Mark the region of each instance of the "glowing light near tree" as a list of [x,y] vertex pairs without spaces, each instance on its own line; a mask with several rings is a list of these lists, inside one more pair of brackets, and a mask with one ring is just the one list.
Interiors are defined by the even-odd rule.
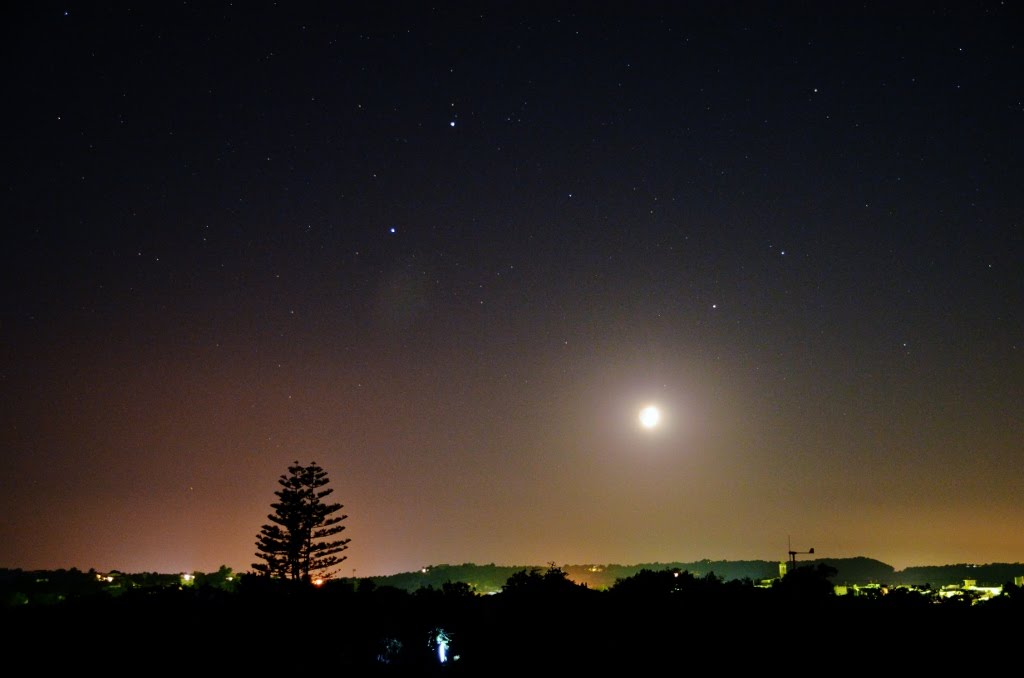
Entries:
[[437,638],[437,648],[438,658],[440,663],[446,663],[447,659],[448,640],[444,633],[440,632]]
[[[431,643],[435,646],[439,663],[443,664],[448,662],[449,658],[449,651],[451,639],[444,629],[440,628],[436,628],[432,634]],[[459,659],[458,655],[450,657],[454,660]]]

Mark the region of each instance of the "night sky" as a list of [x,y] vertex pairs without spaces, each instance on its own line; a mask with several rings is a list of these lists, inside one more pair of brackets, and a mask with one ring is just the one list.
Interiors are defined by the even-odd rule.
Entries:
[[[175,572],[249,569],[280,477],[294,460],[324,466],[347,520],[344,576],[385,575],[433,564],[584,564],[786,559],[789,546],[825,557],[871,556],[895,566],[1024,561],[1024,14],[1019,3],[691,3],[469,4],[179,2],[175,3],[19,3],[3,21],[3,272],[0,362],[0,567]],[[641,428],[638,412],[652,402],[663,411],[659,427]]]

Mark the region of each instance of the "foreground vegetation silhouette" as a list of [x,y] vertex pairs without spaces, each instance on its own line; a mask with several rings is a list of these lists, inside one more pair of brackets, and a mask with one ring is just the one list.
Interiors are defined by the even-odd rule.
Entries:
[[347,672],[351,675],[487,675],[563,671],[633,676],[711,658],[716,672],[733,673],[787,665],[811,652],[838,652],[847,667],[893,666],[912,659],[916,671],[950,666],[942,647],[957,642],[959,658],[977,668],[990,654],[965,650],[965,642],[1007,648],[1024,615],[1024,590],[1008,582],[1001,595],[984,602],[899,589],[875,595],[837,596],[829,578],[836,570],[821,564],[796,568],[767,586],[676,570],[643,570],[600,591],[576,584],[554,565],[517,571],[497,594],[481,595],[461,581],[407,591],[362,580],[329,580],[319,587],[306,582],[248,574],[235,577],[228,571],[186,584],[131,588],[116,595],[87,586],[91,573],[80,573],[82,588],[51,601],[6,601],[4,622],[9,649],[45,640],[46,646],[61,649],[46,660],[72,662],[78,670],[91,666],[116,675],[155,666],[178,670]]

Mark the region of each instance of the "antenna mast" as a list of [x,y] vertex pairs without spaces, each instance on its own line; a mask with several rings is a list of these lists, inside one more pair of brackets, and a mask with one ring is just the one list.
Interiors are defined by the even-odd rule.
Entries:
[[789,567],[794,570],[796,566],[796,556],[800,554],[814,554],[814,547],[810,548],[809,551],[800,552],[792,550],[791,539],[787,537],[788,546],[789,562]]

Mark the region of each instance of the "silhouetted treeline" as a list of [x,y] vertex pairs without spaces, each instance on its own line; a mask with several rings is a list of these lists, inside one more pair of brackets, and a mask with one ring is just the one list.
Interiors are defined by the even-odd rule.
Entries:
[[128,591],[143,589],[147,590],[199,586],[209,586],[231,591],[238,579],[229,567],[223,566],[215,573],[171,574],[147,572],[137,573],[82,571],[75,568],[39,571],[26,571],[18,569],[0,569],[0,605],[7,606],[27,604],[49,604],[87,596],[117,596]]
[[330,580],[320,587],[251,575],[126,588],[116,592],[89,588],[89,573],[64,573],[82,586],[78,593],[56,601],[22,602],[3,608],[6,647],[16,653],[44,642],[48,652],[33,654],[35,666],[57,668],[66,663],[80,673],[95,667],[108,675],[174,670],[204,673],[333,672],[354,675],[479,675],[550,674],[646,675],[669,665],[677,672],[700,661],[725,674],[789,665],[812,652],[838,653],[845,668],[893,667],[912,658],[915,671],[950,667],[950,659],[938,660],[952,646],[960,649],[959,658],[981,671],[991,655],[985,648],[1005,648],[1024,613],[1024,590],[1008,582],[1000,596],[982,602],[970,596],[943,597],[934,589],[869,589],[858,595],[835,595],[835,568],[820,563],[803,565],[767,584],[673,569],[644,569],[600,590],[572,582],[566,571],[557,567],[523,569],[511,574],[496,594],[482,595],[464,582],[447,582],[410,591],[365,580]]
[[910,567],[898,572],[891,582],[897,584],[943,586],[952,583],[962,583],[967,580],[975,580],[978,586],[999,586],[1006,582],[1024,576],[1024,564],[993,563],[991,564],[954,564],[938,566],[920,566]]
[[[1024,575],[1024,564],[951,565],[908,568],[900,571],[881,561],[864,557],[847,558],[823,558],[798,562],[799,566],[824,564],[836,571],[832,583],[846,585],[929,585],[937,587],[963,584],[965,580],[976,580],[978,586],[998,586]],[[691,562],[645,563],[629,565],[613,564],[564,565],[560,567],[572,581],[596,589],[606,589],[617,581],[632,576],[644,570],[672,570],[685,571],[701,576],[712,574],[726,581],[739,580],[762,581],[780,577],[780,563],[776,561],[714,561],[708,559]],[[439,586],[448,581],[465,582],[480,593],[500,591],[508,578],[518,571],[539,566],[535,565],[506,566],[490,564],[480,565],[467,563],[460,565],[441,564],[425,567],[417,571],[371,578],[377,584],[412,591],[428,586]]]

